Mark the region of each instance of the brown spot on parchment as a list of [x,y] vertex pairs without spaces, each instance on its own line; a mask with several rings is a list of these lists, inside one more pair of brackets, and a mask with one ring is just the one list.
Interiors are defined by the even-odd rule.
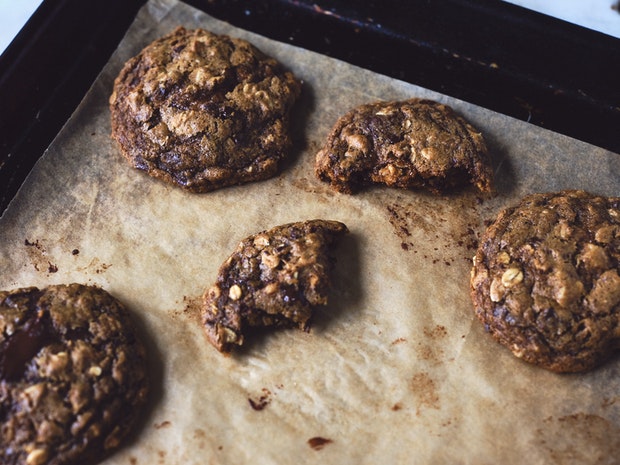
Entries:
[[474,229],[473,225],[468,224],[462,233],[457,238],[457,245],[464,247],[469,251],[473,251],[477,249],[479,244],[478,235]]
[[616,459],[620,456],[620,429],[610,421],[600,416],[587,413],[577,413],[557,418],[549,417],[543,421],[543,426],[537,430],[537,439],[542,450],[548,454],[545,463],[552,464],[606,464],[617,463]]
[[106,271],[113,265],[109,264],[101,263],[100,266],[95,269],[95,273],[98,274],[100,274]]
[[199,428],[194,429],[193,439],[197,441],[197,447],[200,449],[204,449],[206,446],[207,432]]
[[402,337],[400,337],[391,342],[391,345],[395,345],[406,342],[407,341],[406,338]]
[[77,270],[81,272],[88,273],[102,274],[109,269],[112,265],[101,262],[96,256],[84,267],[79,267]]
[[262,391],[262,395],[254,399],[252,398],[247,398],[250,405],[254,410],[259,411],[263,410],[271,402],[272,398],[272,394],[270,390],[263,388]]
[[418,342],[416,348],[416,353],[420,359],[436,364],[443,361],[444,352],[440,341],[447,336],[447,329],[442,325],[437,325],[431,328],[429,327],[423,327],[423,333],[426,338],[431,340],[430,344],[426,342]]
[[26,238],[24,241],[24,245],[28,246],[29,247],[33,247],[43,252],[45,252],[45,251],[42,246],[39,242],[40,241],[36,240],[33,242]]
[[443,350],[439,347],[438,347],[422,343],[418,343],[416,347],[416,353],[419,358],[426,361],[436,363],[434,364],[442,362]]
[[130,463],[130,465],[137,465],[138,461],[137,462],[137,458],[133,457],[130,457],[129,461]]
[[266,406],[270,404],[274,396],[277,396],[278,390],[284,389],[284,384],[280,383],[275,385],[275,390],[273,391],[267,388],[262,388],[259,396],[252,398],[253,397],[248,398],[248,402],[253,409],[258,411],[263,410]]
[[472,251],[477,248],[478,240],[476,231],[480,215],[478,208],[480,204],[479,199],[465,195],[457,197],[428,198],[420,197],[415,201],[407,200],[400,196],[396,196],[396,201],[386,206],[387,216],[395,234],[400,241],[401,248],[406,252],[419,253],[433,264],[440,264],[451,267],[457,260],[465,259],[470,262]]
[[410,386],[412,391],[416,397],[417,404],[416,407],[416,414],[419,415],[422,409],[440,409],[440,401],[434,380],[425,372],[415,373],[411,379]]
[[32,241],[25,239],[24,244],[27,248],[27,253],[31,263],[35,270],[39,272],[46,272],[50,274],[58,272],[58,266],[54,264],[49,260],[47,251],[42,244],[38,240]]
[[[319,182],[314,182],[305,177],[300,177],[292,180],[292,184],[294,187],[311,194],[321,194],[329,198],[334,197],[336,194],[327,184]],[[317,200],[322,200],[322,197],[317,197]]]
[[311,438],[307,441],[310,447],[315,450],[321,450],[327,445],[333,442],[334,441],[330,439],[317,436],[318,437],[315,437]]
[[167,420],[163,421],[164,422],[154,424],[155,429],[160,429],[169,427],[173,424],[169,421]]
[[413,245],[406,242],[412,235],[409,227],[409,223],[408,216],[406,211],[403,207],[398,204],[387,205],[387,210],[389,214],[389,220],[394,228],[396,235],[404,242],[400,245]]
[[175,308],[169,311],[170,316],[175,319],[180,318],[187,319],[196,324],[202,325],[202,295],[198,296],[184,296],[181,302],[176,303],[183,306]]
[[445,338],[443,337],[447,336],[447,332],[446,328],[442,325],[436,325],[435,327],[431,328],[425,327],[423,330],[424,335],[427,337],[435,340]]
[[202,318],[201,314],[202,310],[202,304],[203,300],[201,295],[199,296],[184,296],[182,301],[183,307],[182,309],[176,309],[171,311],[172,316],[177,317],[182,316],[197,324],[202,324]]

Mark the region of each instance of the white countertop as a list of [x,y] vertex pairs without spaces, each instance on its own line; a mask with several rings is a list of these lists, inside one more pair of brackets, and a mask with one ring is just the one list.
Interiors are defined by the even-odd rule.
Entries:
[[[616,8],[619,0],[504,0],[511,3],[601,32],[615,37],[620,38],[620,14]],[[0,0],[0,53],[4,51],[42,1],[43,0]]]
[[0,0],[0,53],[2,53],[21,29],[30,17],[42,2],[42,0]]
[[619,0],[504,0],[514,4],[591,29],[598,31],[620,39],[620,13],[618,9]]

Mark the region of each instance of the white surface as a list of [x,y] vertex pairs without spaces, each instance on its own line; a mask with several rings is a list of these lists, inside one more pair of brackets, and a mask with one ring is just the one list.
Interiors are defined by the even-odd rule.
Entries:
[[37,8],[42,2],[42,0],[0,0],[0,54],[6,49],[10,43]]
[[[619,0],[504,0],[511,3],[573,23],[591,29],[596,30],[615,37],[620,38],[620,13],[611,7]],[[43,0],[0,0],[0,54],[4,51]]]
[[620,13],[611,7],[618,4],[618,0],[504,0],[511,3],[591,29],[610,35],[620,39]]

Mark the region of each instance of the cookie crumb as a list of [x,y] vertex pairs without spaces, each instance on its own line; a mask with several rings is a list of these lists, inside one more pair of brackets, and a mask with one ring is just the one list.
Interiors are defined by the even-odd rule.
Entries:
[[333,440],[327,438],[319,437],[314,437],[312,438],[311,438],[307,441],[309,445],[313,450],[317,450],[317,451],[322,449],[327,445],[333,443]]

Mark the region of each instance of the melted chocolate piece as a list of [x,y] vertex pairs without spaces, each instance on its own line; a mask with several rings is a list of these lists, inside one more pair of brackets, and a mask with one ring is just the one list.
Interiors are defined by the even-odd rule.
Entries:
[[20,379],[23,375],[27,364],[44,346],[48,344],[52,337],[49,325],[42,319],[38,317],[27,323],[23,329],[14,333],[5,340],[0,346],[0,379],[11,381]]

